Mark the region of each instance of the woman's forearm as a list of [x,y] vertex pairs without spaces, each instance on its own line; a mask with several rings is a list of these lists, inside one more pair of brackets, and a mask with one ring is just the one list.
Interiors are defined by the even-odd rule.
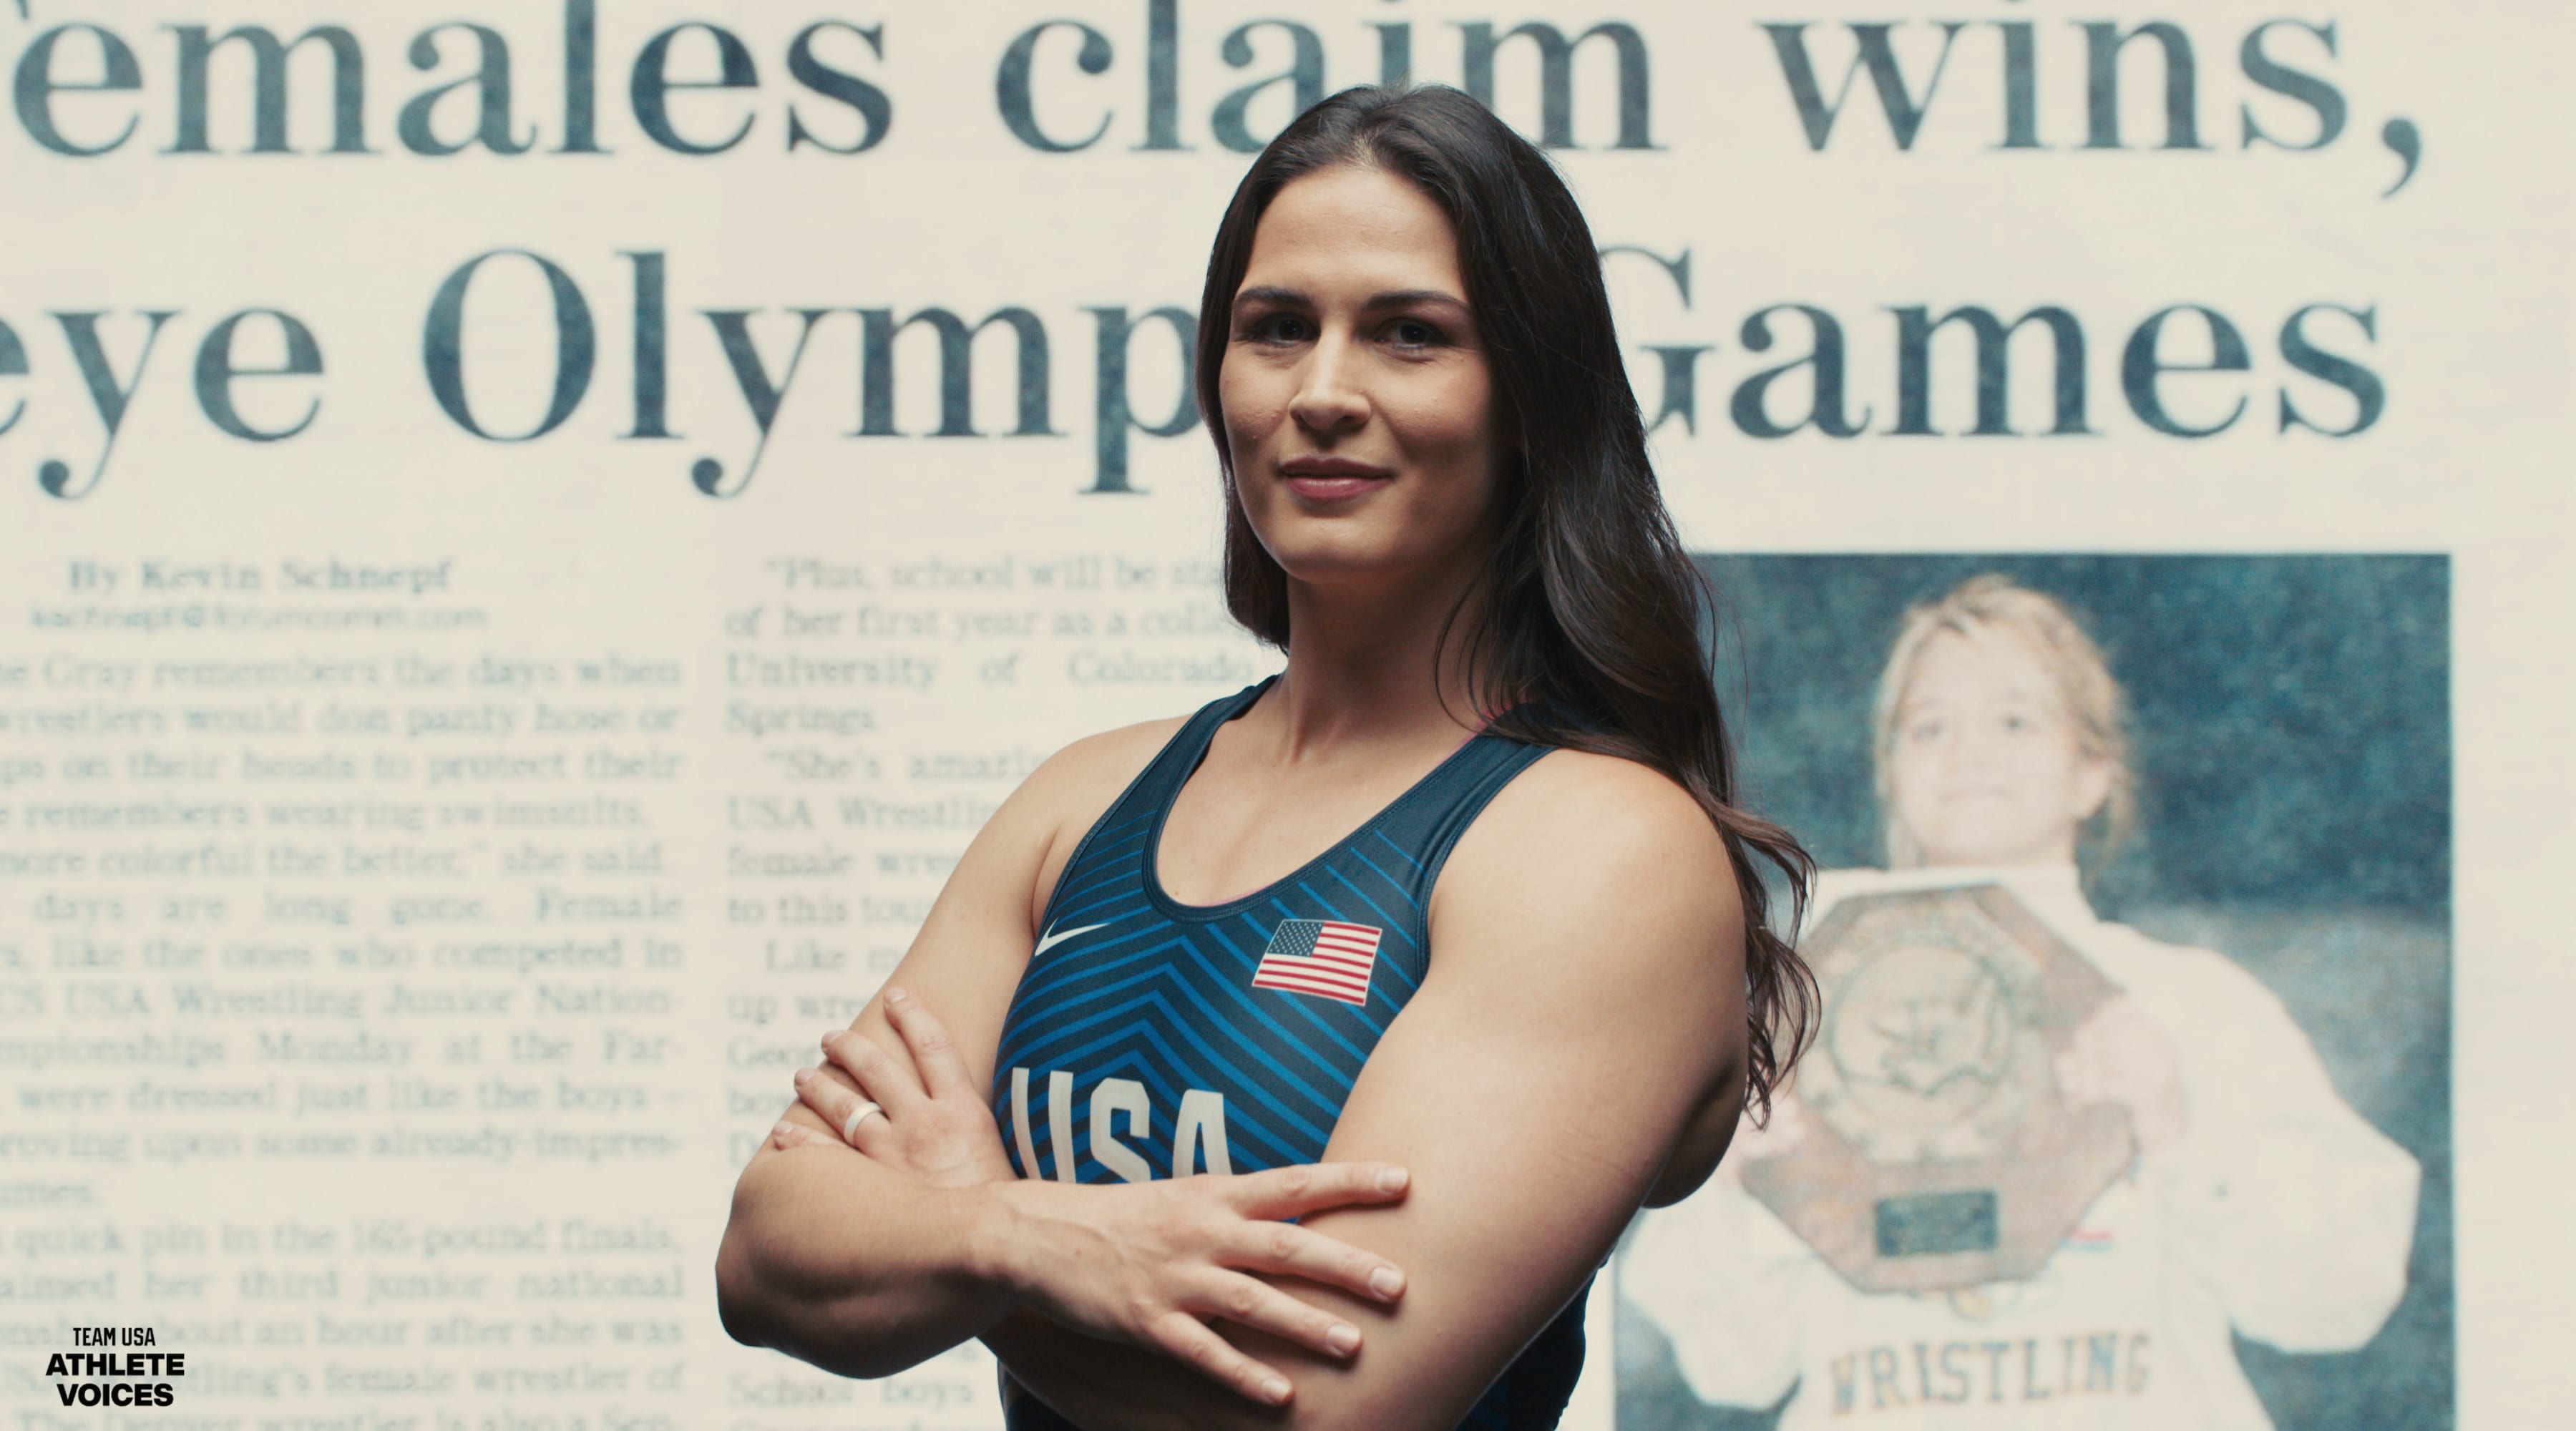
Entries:
[[[1022,1310],[1007,1316],[981,1333],[981,1339],[1017,1381],[1078,1427],[1141,1431],[1228,1431],[1239,1427],[1284,1428],[1318,1424],[1311,1416],[1316,1377],[1303,1377],[1289,1407],[1263,1407],[1240,1397],[1186,1367],[1139,1348],[1101,1341],[1067,1328],[1034,1311]],[[1242,1343],[1248,1340],[1239,1328],[1228,1328],[1228,1339]]]
[[[894,1101],[891,1109],[860,1100],[839,1078],[800,1077],[800,1099],[740,1177],[716,1266],[720,1315],[730,1335],[845,1375],[876,1377],[902,1370],[986,1330],[1024,1306],[1088,1335],[1186,1360],[1200,1374],[1257,1397],[1281,1380],[1205,1325],[1210,1315],[1237,1322],[1243,1336],[1289,1338],[1319,1354],[1346,1355],[1361,1334],[1343,1319],[1263,1282],[1262,1273],[1297,1277],[1375,1308],[1403,1295],[1403,1271],[1383,1258],[1292,1224],[1319,1211],[1400,1201],[1409,1183],[1403,1168],[1360,1161],[1173,1180],[1087,1186],[1012,1177],[989,1115],[927,1012],[904,1014],[915,1057],[930,1058],[930,1088],[898,1087],[896,1071],[866,1057],[865,1087]],[[960,1138],[993,1143],[989,1156],[940,1154]],[[846,1036],[828,1044],[837,1060],[874,1047]]]
[[1000,1274],[998,1246],[1009,1211],[988,1188],[939,1188],[845,1149],[820,1147],[765,1152],[744,1170],[715,1265],[720,1317],[737,1342],[772,1347],[842,1376],[877,1377],[903,1370],[981,1333],[1019,1306]]

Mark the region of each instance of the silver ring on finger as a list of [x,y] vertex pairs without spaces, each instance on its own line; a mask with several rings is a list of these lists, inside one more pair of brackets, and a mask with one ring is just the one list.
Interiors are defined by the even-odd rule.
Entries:
[[868,1116],[882,1114],[882,1105],[875,1101],[862,1099],[844,1120],[841,1130],[845,1141],[855,1146],[858,1127]]

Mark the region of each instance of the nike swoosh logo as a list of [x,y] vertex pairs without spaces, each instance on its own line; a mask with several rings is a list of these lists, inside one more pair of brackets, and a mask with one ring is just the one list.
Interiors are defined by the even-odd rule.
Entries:
[[1032,952],[1032,961],[1042,955],[1051,947],[1071,937],[1105,927],[1105,922],[1058,932],[1049,932],[1039,940]]

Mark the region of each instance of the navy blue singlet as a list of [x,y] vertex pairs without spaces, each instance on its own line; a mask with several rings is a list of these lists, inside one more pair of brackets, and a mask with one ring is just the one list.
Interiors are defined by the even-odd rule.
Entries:
[[[1162,890],[1153,866],[1166,814],[1222,724],[1247,710],[1276,677],[1199,709],[1086,835],[1058,878],[1034,953],[1005,1018],[996,1063],[994,1113],[1019,1176],[1092,1183],[1214,1172],[1244,1173],[1320,1161],[1344,1103],[1373,1047],[1419,986],[1430,961],[1424,908],[1448,852],[1489,799],[1547,748],[1479,734],[1338,845],[1266,888],[1216,906],[1181,906]],[[1587,1284],[1500,1375],[1461,1424],[1479,1431],[1543,1431],[1556,1425],[1582,1366]],[[1010,1431],[1072,1431],[1071,1425],[1002,1372],[1002,1398]]]

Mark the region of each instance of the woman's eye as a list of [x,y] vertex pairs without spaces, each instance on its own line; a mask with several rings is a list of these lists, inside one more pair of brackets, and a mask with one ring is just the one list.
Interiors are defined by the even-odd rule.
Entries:
[[1247,330],[1247,335],[1252,341],[1294,342],[1303,340],[1307,335],[1306,322],[1296,314],[1269,314],[1255,320]]
[[1430,346],[1439,342],[1442,336],[1438,329],[1417,320],[1399,320],[1388,328],[1390,335],[1399,346],[1412,347]]
[[1942,724],[1937,721],[1919,721],[1910,726],[1907,731],[1908,738],[1918,743],[1927,742],[1938,738],[1942,732]]

